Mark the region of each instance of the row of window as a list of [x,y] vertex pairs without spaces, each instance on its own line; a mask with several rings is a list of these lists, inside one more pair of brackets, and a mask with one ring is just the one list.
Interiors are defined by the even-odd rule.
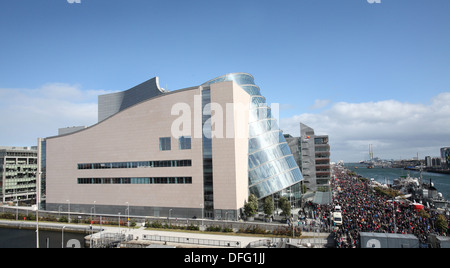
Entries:
[[192,177],[135,177],[133,178],[78,178],[78,184],[192,184]]
[[192,166],[192,160],[164,160],[160,161],[149,161],[127,162],[123,162],[101,163],[90,163],[78,164],[78,169],[115,169],[130,168],[163,167],[181,167]]
[[[179,150],[184,150],[191,149],[191,137],[189,136],[182,136],[178,138],[179,144]],[[171,137],[160,137],[159,140],[159,147],[160,151],[166,151],[171,150]]]

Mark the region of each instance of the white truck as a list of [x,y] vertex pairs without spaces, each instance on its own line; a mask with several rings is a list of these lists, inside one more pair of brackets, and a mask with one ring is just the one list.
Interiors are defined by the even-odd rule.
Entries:
[[342,225],[343,221],[341,212],[333,212],[332,215],[332,220],[334,224],[338,226]]

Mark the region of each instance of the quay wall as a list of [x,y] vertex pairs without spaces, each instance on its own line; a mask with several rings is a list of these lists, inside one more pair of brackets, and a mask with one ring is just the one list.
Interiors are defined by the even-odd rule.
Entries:
[[[288,227],[288,225],[282,221],[282,217],[277,218],[272,222],[265,222],[255,219],[255,221],[228,221],[220,220],[175,218],[148,216],[143,216],[129,215],[130,223],[134,223],[137,225],[142,226],[144,222],[150,223],[157,222],[164,224],[186,227],[193,225],[204,229],[208,227],[216,227],[229,228],[235,231],[248,228],[257,227],[270,232]],[[39,210],[40,225],[45,226],[40,222],[42,221],[51,225],[49,221],[54,222],[53,226],[62,226],[57,230],[61,230],[63,225],[70,226],[80,226],[80,229],[90,228],[91,218],[93,221],[93,226],[100,229],[100,225],[118,226],[119,216],[111,214],[93,214],[70,212],[71,223],[66,222],[69,217],[69,212],[47,211]],[[13,217],[11,220],[19,219],[23,227],[29,224],[35,228],[35,220],[26,220],[22,221],[25,217],[29,219],[30,214],[35,217],[36,212],[24,207],[0,206],[0,214],[5,213],[10,213]],[[127,215],[120,215],[120,226],[127,226]],[[65,222],[57,222],[64,218]]]

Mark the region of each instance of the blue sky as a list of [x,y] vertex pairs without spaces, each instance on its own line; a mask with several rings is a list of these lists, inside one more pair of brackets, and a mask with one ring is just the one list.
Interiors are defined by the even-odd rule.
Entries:
[[[292,0],[280,1],[254,0],[238,1],[186,0],[81,0],[81,4],[69,4],[67,0],[1,0],[0,6],[0,113],[10,113],[9,128],[0,132],[0,145],[34,145],[36,138],[54,135],[58,127],[94,124],[96,119],[96,95],[113,91],[125,90],[155,76],[159,76],[161,86],[174,90],[200,84],[217,76],[233,72],[247,72],[252,74],[267,100],[281,105],[280,119],[285,132],[299,134],[299,120],[313,127],[317,133],[330,135],[333,159],[356,160],[367,158],[369,142],[374,144],[375,155],[386,158],[413,157],[420,150],[420,156],[437,155],[440,147],[450,146],[450,121],[443,114],[450,109],[446,103],[450,86],[450,0],[383,0],[378,4],[371,4],[366,0]],[[432,126],[416,126],[420,131],[409,125],[432,120]],[[365,131],[388,129],[370,137]],[[51,108],[53,101],[63,103],[65,107]],[[424,138],[435,127],[432,142]],[[385,120],[393,115],[404,115],[396,120]],[[371,112],[364,118],[361,109]],[[61,92],[59,98],[49,93]],[[369,120],[373,121],[369,127],[363,127]],[[392,147],[401,142],[402,147]],[[346,127],[351,133],[343,132]],[[437,120],[432,114],[439,114]]]

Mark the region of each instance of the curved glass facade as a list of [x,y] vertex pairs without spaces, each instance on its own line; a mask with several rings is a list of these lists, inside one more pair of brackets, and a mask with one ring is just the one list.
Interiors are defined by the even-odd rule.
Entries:
[[232,73],[210,80],[202,85],[209,85],[215,83],[227,81],[233,81],[237,84],[252,96],[252,103],[250,111],[249,126],[249,155],[248,159],[249,163],[249,191],[260,199],[270,195],[274,194],[300,182],[303,177],[296,163],[280,129],[279,129],[275,119],[272,116],[271,109],[267,104],[265,98],[261,95],[259,87],[255,83],[252,75],[245,73]]

